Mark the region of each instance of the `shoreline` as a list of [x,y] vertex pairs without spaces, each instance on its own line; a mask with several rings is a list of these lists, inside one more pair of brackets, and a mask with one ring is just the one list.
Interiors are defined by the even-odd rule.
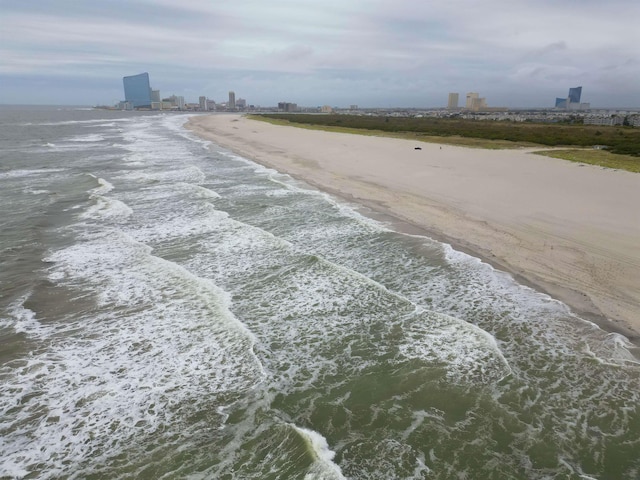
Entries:
[[482,150],[397,139],[318,131],[275,125],[232,114],[192,116],[185,126],[195,134],[235,153],[303,181],[312,187],[366,208],[372,217],[392,223],[399,232],[423,235],[450,245],[512,275],[517,282],[549,295],[569,306],[574,313],[608,331],[622,334],[635,344],[640,346],[640,214],[632,211],[640,202],[640,175],[578,164],[531,154],[534,149],[510,150]]

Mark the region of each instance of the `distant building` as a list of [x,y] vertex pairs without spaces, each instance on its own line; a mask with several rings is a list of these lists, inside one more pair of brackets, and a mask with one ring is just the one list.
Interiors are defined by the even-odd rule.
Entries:
[[479,94],[476,92],[468,92],[466,96],[466,109],[472,110],[473,108],[474,100],[476,100],[479,98]]
[[246,108],[246,99],[240,98],[236,101],[236,107],[242,109]]
[[571,88],[570,87],[568,98],[569,103],[578,104],[580,104],[581,94],[582,90],[582,86]]
[[458,109],[459,99],[459,94],[457,93],[449,93],[448,100],[447,109],[451,110],[455,110]]
[[565,98],[556,97],[555,104],[555,108],[561,109],[580,110],[590,109],[590,104],[586,103],[581,103],[582,86],[569,88],[569,95]]
[[151,108],[152,98],[151,89],[149,81],[149,76],[147,72],[136,75],[123,77],[123,81],[125,97],[125,101],[130,103],[133,108]]
[[199,99],[199,109],[202,111],[206,111],[210,110],[208,108],[207,98],[204,96],[200,96]]
[[162,110],[185,110],[186,104],[183,96],[172,95],[172,96],[162,99]]
[[568,100],[567,98],[562,98],[556,97],[555,104],[555,108],[564,109],[566,109]]
[[482,97],[482,99],[477,92],[471,92],[466,94],[466,100],[465,109],[475,112],[486,110],[489,109],[486,102],[486,98]]
[[278,110],[284,112],[294,112],[298,110],[297,104],[293,103],[285,102],[279,102],[278,105]]
[[332,107],[328,105],[325,105],[321,107],[321,113],[333,113],[333,109]]
[[215,111],[216,109],[216,104],[214,100],[208,99],[206,101],[206,107],[208,111]]
[[228,109],[234,109],[236,108],[235,93],[234,91],[229,91],[229,97],[228,106],[227,104]]
[[625,119],[626,117],[623,115],[619,115],[601,116],[591,115],[593,116],[588,116],[583,119],[583,123],[586,125],[594,125],[611,126],[615,126],[624,125]]
[[151,90],[151,101],[154,102],[161,102],[160,90]]

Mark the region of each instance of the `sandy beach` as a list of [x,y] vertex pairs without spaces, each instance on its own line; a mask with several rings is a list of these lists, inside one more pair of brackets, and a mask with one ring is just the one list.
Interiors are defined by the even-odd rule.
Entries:
[[579,164],[532,154],[529,150],[481,150],[380,137],[335,133],[272,125],[238,115],[214,114],[191,117],[187,125],[196,134],[240,155],[304,181],[317,188],[361,205],[397,223],[405,231],[424,234],[452,245],[514,275],[519,281],[546,293],[570,306],[574,311],[612,331],[623,333],[637,344],[640,339],[640,174]]

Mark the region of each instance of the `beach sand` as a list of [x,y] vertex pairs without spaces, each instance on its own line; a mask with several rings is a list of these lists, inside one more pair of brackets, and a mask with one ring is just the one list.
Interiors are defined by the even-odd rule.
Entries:
[[606,329],[624,334],[636,344],[640,343],[640,174],[601,168],[536,155],[527,150],[482,150],[381,137],[327,132],[275,125],[230,114],[192,116],[187,125],[194,133],[240,155],[304,181],[317,188],[366,207],[386,218],[395,220],[403,231],[423,234],[450,244],[512,274],[519,281],[564,302],[577,313]]

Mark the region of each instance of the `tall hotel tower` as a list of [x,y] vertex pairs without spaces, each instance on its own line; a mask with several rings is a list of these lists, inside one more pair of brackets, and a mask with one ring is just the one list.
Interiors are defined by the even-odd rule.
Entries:
[[459,94],[457,93],[450,93],[449,92],[447,109],[451,110],[455,110],[458,109],[459,98]]
[[466,96],[466,109],[472,110],[475,102],[479,99],[479,94],[476,92],[468,92]]
[[236,107],[235,92],[233,91],[229,91],[229,95],[228,108],[231,109],[235,109]]
[[125,96],[125,100],[131,104],[133,108],[151,108],[152,98],[152,92],[149,81],[149,76],[147,72],[136,75],[123,77],[123,83]]

